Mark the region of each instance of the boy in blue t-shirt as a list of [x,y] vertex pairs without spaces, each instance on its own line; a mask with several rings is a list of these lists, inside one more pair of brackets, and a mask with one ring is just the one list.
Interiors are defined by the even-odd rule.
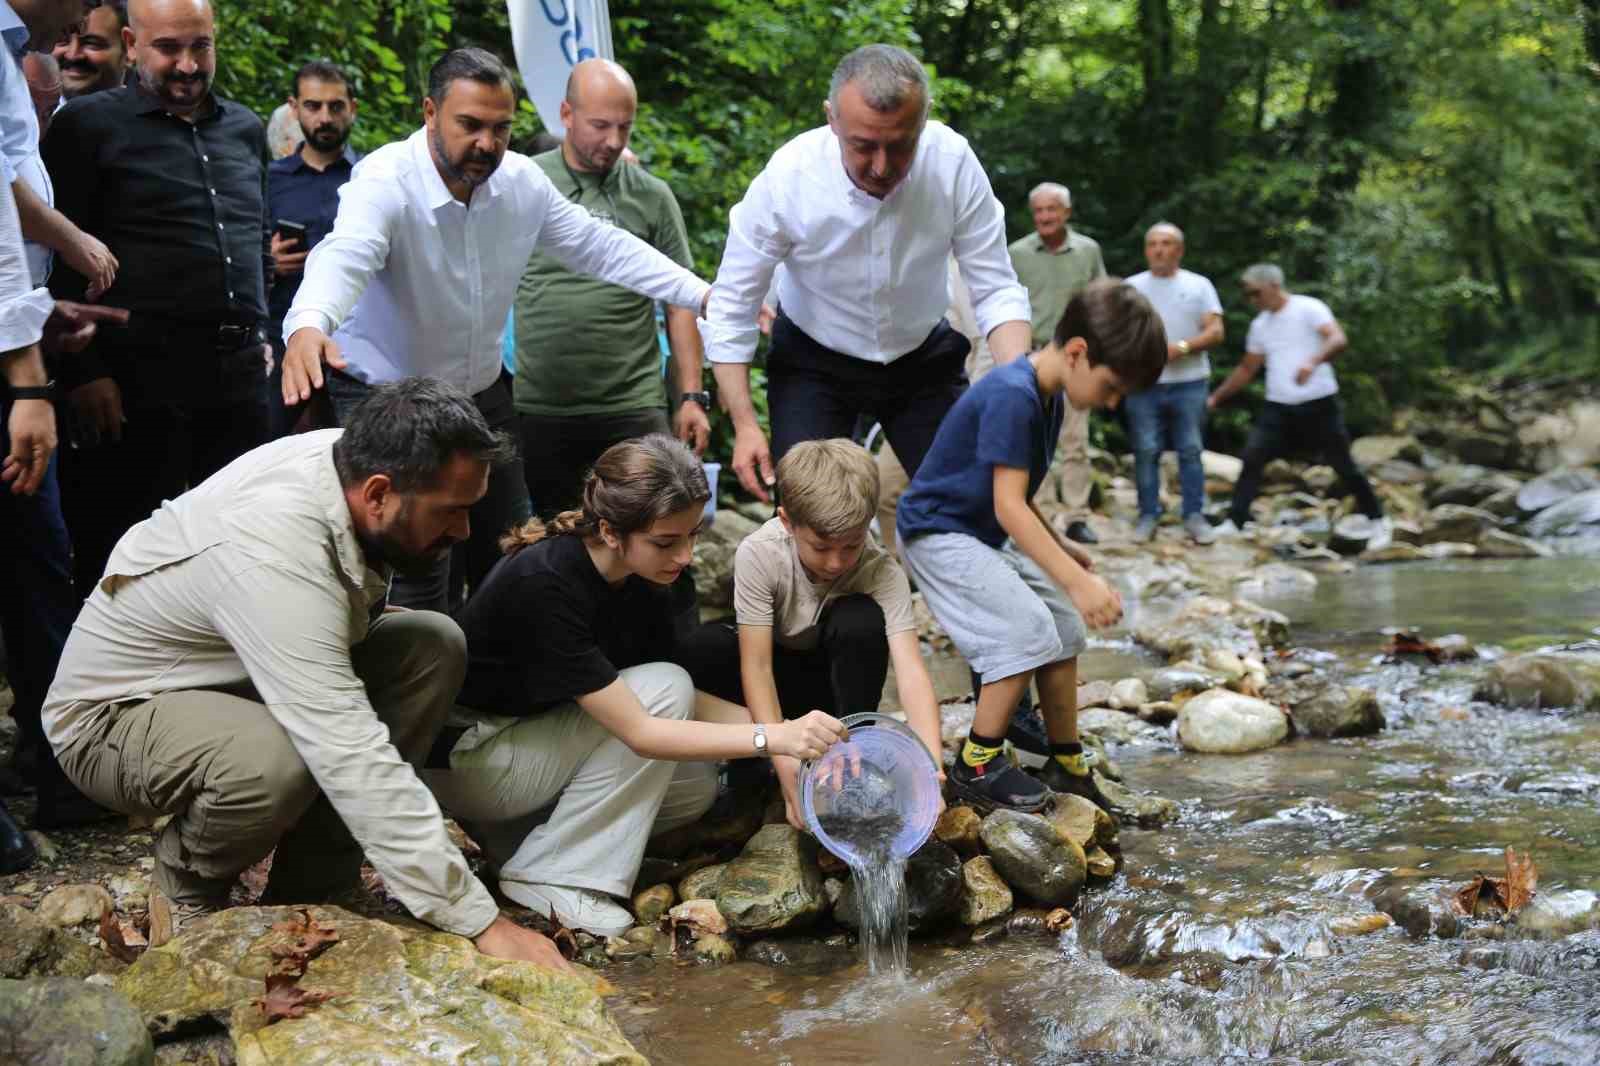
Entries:
[[[1095,797],[1077,730],[1077,657],[1086,642],[1085,622],[1096,628],[1114,624],[1121,616],[1121,597],[1092,570],[1093,562],[1080,546],[1056,534],[1031,500],[1050,466],[1067,402],[1077,409],[1114,408],[1123,396],[1152,386],[1167,362],[1163,322],[1143,295],[1115,278],[1094,282],[1071,299],[1048,346],[985,375],[947,414],[925,459],[898,507],[897,524],[904,560],[934,615],[983,682],[972,730],[948,779],[957,794],[983,811],[1001,807],[1033,812],[1045,806],[1052,788]],[[1035,675],[1052,755],[1039,781],[997,756],[1019,699]]]

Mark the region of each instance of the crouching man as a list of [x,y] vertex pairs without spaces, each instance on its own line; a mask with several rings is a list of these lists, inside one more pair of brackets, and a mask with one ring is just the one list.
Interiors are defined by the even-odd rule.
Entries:
[[124,534],[72,630],[44,710],[44,727],[67,775],[95,801],[127,813],[174,816],[156,838],[151,944],[163,942],[186,924],[226,905],[237,875],[276,848],[263,905],[326,901],[357,888],[363,851],[396,897],[420,920],[475,941],[486,954],[565,967],[550,941],[505,919],[448,836],[440,809],[413,769],[429,750],[463,680],[466,642],[455,623],[442,614],[385,609],[391,575],[426,568],[468,535],[468,510],[484,495],[491,465],[509,456],[506,438],[491,431],[469,396],[440,382],[409,379],[375,388],[344,428],[287,438],[250,451]]

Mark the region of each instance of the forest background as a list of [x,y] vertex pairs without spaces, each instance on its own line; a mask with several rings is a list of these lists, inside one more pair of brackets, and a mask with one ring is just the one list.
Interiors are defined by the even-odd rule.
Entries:
[[[1238,362],[1249,319],[1235,280],[1248,263],[1271,259],[1285,268],[1290,288],[1326,299],[1352,338],[1338,369],[1353,432],[1381,431],[1398,407],[1443,403],[1451,376],[1492,384],[1531,376],[1600,379],[1600,0],[696,0],[611,0],[616,57],[637,79],[641,105],[632,144],[646,166],[673,186],[684,212],[699,274],[714,277],[729,210],[778,145],[821,122],[828,77],[839,56],[863,42],[898,42],[924,59],[934,83],[933,114],[971,140],[1007,210],[1012,240],[1031,231],[1026,191],[1043,179],[1072,187],[1075,227],[1100,241],[1113,274],[1143,270],[1142,232],[1159,219],[1177,222],[1189,237],[1185,266],[1213,278],[1227,311],[1228,342],[1213,361],[1223,370]],[[368,150],[416,128],[427,68],[446,47],[477,43],[513,60],[505,0],[252,0],[219,4],[219,89],[268,115],[286,96],[293,71],[308,58],[330,58],[352,74],[360,106],[355,145]],[[1246,401],[1213,416],[1207,446],[1236,448],[1257,404]],[[525,146],[541,123],[524,101],[513,147]],[[728,450],[728,427],[719,424],[712,454]],[[1097,436],[1119,436],[1115,420],[1097,419]]]

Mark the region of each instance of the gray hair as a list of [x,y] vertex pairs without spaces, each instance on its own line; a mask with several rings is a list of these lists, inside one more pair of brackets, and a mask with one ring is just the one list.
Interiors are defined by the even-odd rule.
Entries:
[[434,488],[445,466],[459,454],[496,465],[513,460],[517,452],[509,435],[491,429],[471,397],[457,387],[435,380],[414,377],[375,386],[347,419],[342,436],[333,446],[333,458],[342,486],[350,489],[379,474],[388,476],[397,492],[406,493]]
[[1284,274],[1280,267],[1275,264],[1263,262],[1251,265],[1241,274],[1240,279],[1242,283],[1252,285],[1263,284],[1276,286],[1281,288],[1284,284]]
[[1186,244],[1184,232],[1175,224],[1165,221],[1160,221],[1150,226],[1146,233],[1146,239],[1158,231],[1167,231],[1174,235],[1180,244]]
[[1042,195],[1053,196],[1065,208],[1070,209],[1072,205],[1070,189],[1064,185],[1053,182],[1042,182],[1034,187],[1029,193],[1028,200],[1030,207],[1034,199]]
[[887,44],[874,44],[861,47],[846,55],[835,68],[831,79],[828,99],[834,112],[838,111],[840,93],[846,84],[856,83],[869,109],[880,112],[894,111],[905,104],[908,93],[914,91],[920,95],[922,103],[921,118],[925,122],[931,106],[931,93],[926,71],[919,60],[904,49]]

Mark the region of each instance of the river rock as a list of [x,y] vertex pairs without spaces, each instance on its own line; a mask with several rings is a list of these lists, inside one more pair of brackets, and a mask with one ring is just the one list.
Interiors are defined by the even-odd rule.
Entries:
[[1168,701],[1154,701],[1143,704],[1137,709],[1137,714],[1140,719],[1156,726],[1167,726],[1177,718],[1180,708],[1176,702]]
[[1435,487],[1427,496],[1428,505],[1454,504],[1478,507],[1484,500],[1498,493],[1507,492],[1514,494],[1521,489],[1523,482],[1514,476],[1498,471],[1487,471],[1482,475]]
[[1362,562],[1375,564],[1418,561],[1424,558],[1421,548],[1411,543],[1395,542],[1379,549],[1364,551],[1360,557]]
[[1281,743],[1288,735],[1289,721],[1281,709],[1269,702],[1223,689],[1213,689],[1192,698],[1183,704],[1178,717],[1178,737],[1181,744],[1191,750],[1210,753],[1242,753],[1260,750]]
[[1480,536],[1497,525],[1496,516],[1478,508],[1452,504],[1443,504],[1431,509],[1428,513],[1423,527],[1422,542],[1424,546],[1445,542],[1475,544]]
[[113,908],[112,896],[103,887],[93,884],[74,884],[59,887],[51,891],[41,900],[35,912],[40,919],[51,925],[62,928],[75,926],[87,921],[98,921],[102,913]]
[[1374,435],[1356,438],[1351,445],[1352,456],[1359,465],[1366,467],[1397,459],[1419,464],[1422,459],[1422,448],[1415,436],[1384,436]]
[[739,543],[761,524],[734,510],[717,510],[712,525],[699,536],[695,544],[693,573],[699,604],[703,607],[728,607],[732,605],[734,574],[734,556]]
[[1424,484],[1428,478],[1427,471],[1416,463],[1398,459],[1392,459],[1374,465],[1366,471],[1371,479],[1394,485],[1414,486]]
[[1516,535],[1499,529],[1485,531],[1475,546],[1477,555],[1490,558],[1542,558],[1554,556],[1554,552],[1550,547],[1530,538]]
[[1204,595],[1191,598],[1177,614],[1167,621],[1140,626],[1133,634],[1136,640],[1165,654],[1173,661],[1200,658],[1210,648],[1226,648],[1242,656],[1259,654],[1262,646],[1281,644],[1287,640],[1288,620],[1286,616],[1242,598],[1231,601]]
[[1331,683],[1310,699],[1293,706],[1293,720],[1297,729],[1315,737],[1349,737],[1375,734],[1385,727],[1386,721],[1373,689]]
[[982,819],[971,807],[960,805],[946,808],[939,816],[934,829],[935,838],[949,845],[959,854],[970,857],[978,852],[980,844],[979,833]]
[[1014,901],[1012,891],[996,870],[989,856],[977,856],[962,865],[962,892],[960,904],[959,919],[962,924],[971,927],[979,926],[1006,915],[1011,911]]
[[620,961],[654,955],[658,939],[670,935],[652,926],[635,926],[620,937],[609,937],[605,949],[608,957]]
[[786,824],[770,824],[764,826],[751,837],[738,857],[728,864],[717,890],[717,908],[728,918],[731,929],[742,934],[808,927],[825,908],[815,840]]
[[734,962],[737,958],[737,950],[733,942],[725,935],[708,933],[694,939],[693,950],[696,960],[704,964],[718,965]]
[[1061,838],[1072,842],[1087,852],[1091,848],[1098,845],[1116,847],[1118,832],[1116,822],[1108,813],[1092,801],[1074,794],[1056,793],[1043,813]]
[[1329,536],[1328,547],[1341,555],[1357,555],[1364,551],[1369,541],[1376,531],[1372,522],[1367,516],[1360,514],[1351,514],[1343,517],[1335,524]]
[[124,964],[82,942],[67,931],[47,924],[33,912],[13,903],[2,903],[0,907],[0,978],[18,978],[60,976],[81,979],[94,974],[120,973]]
[[1537,513],[1527,524],[1527,532],[1534,537],[1547,537],[1570,536],[1600,532],[1600,489],[1592,489],[1574,495]]
[[1107,681],[1099,680],[1077,686],[1077,705],[1080,710],[1089,708],[1106,707],[1111,706],[1113,690],[1111,683]]
[[1478,650],[1467,635],[1455,633],[1440,636],[1431,641],[1440,662],[1455,662],[1476,660],[1479,656]]
[[1096,846],[1086,850],[1086,868],[1089,876],[1098,880],[1105,880],[1114,877],[1117,869],[1117,862],[1110,854],[1100,847]]
[[1600,926],[1600,898],[1595,892],[1586,890],[1566,890],[1554,892],[1539,892],[1521,909],[1506,919],[1507,930],[1519,938],[1546,940],[1557,939]]
[[1239,595],[1253,599],[1265,597],[1279,598],[1309,596],[1316,590],[1318,583],[1316,576],[1301,567],[1285,563],[1274,562],[1251,568],[1234,578],[1234,591]]
[[1547,472],[1525,483],[1516,494],[1516,506],[1519,511],[1529,515],[1545,510],[1581,493],[1600,489],[1600,475],[1590,468],[1576,467],[1564,467]]
[[1145,682],[1137,678],[1128,678],[1116,682],[1112,687],[1110,706],[1114,709],[1124,711],[1135,711],[1150,700]]
[[728,864],[715,864],[700,869],[688,875],[678,885],[678,897],[685,902],[706,899],[715,899],[716,893]]
[[1136,791],[1104,775],[1096,768],[1091,773],[1096,791],[1109,813],[1125,824],[1135,824],[1144,828],[1156,828],[1176,820],[1181,812],[1178,804],[1171,800],[1154,794]]
[[1567,707],[1583,710],[1600,710],[1600,649],[1586,648],[1581,650],[1563,650],[1527,653],[1503,658],[1495,662],[1478,686],[1474,696],[1493,703],[1516,707]]
[[1159,743],[1166,739],[1165,731],[1125,712],[1103,708],[1093,708],[1078,713],[1078,724],[1081,731],[1098,737],[1104,741],[1121,745],[1144,743]]
[[[922,933],[939,926],[956,914],[960,907],[963,881],[962,864],[954,850],[938,839],[929,839],[907,862],[905,884],[909,933]],[[853,877],[846,885],[835,906],[834,919],[846,928],[860,929],[859,897]]]
[[632,900],[634,913],[638,922],[644,925],[654,924],[676,903],[676,894],[670,885],[658,884],[636,894]]
[[1388,915],[1415,940],[1431,936],[1441,939],[1453,939],[1460,932],[1460,919],[1453,907],[1452,895],[1449,889],[1400,880],[1382,884],[1373,892],[1372,899],[1375,909]]
[[128,1002],[111,989],[68,978],[56,977],[22,981],[0,979],[0,1061],[18,1066],[153,1066],[155,1059],[154,1044],[141,1016]]
[[1051,823],[1039,816],[1001,808],[984,819],[981,836],[995,867],[1010,885],[1032,899],[1045,904],[1067,906],[1075,900],[1087,876],[1084,851],[1077,844],[1062,839]]
[[1203,475],[1208,482],[1213,481],[1232,488],[1242,471],[1242,458],[1206,450],[1202,452],[1201,459]]
[[1192,663],[1186,663],[1163,668],[1150,675],[1146,681],[1147,695],[1153,700],[1172,700],[1176,697],[1200,692],[1226,685],[1229,679],[1218,673],[1206,670]]
[[295,918],[298,908],[240,907],[220,912],[198,928],[142,955],[117,981],[117,989],[142,1014],[147,1028],[157,1037],[217,1021],[229,1027],[240,1066],[265,1066],[270,1063],[395,1063],[469,1066],[532,1061],[583,1066],[645,1064],[609,1015],[591,972],[556,973],[530,964],[494,959],[479,953],[470,941],[407,921],[393,922],[365,919],[337,907],[309,907],[313,920],[333,926],[340,940],[312,961],[300,984],[309,991],[330,993],[334,998],[310,1008],[303,1017],[266,1024],[254,1001],[264,994],[262,976],[272,948],[285,946],[290,935],[272,927]]

